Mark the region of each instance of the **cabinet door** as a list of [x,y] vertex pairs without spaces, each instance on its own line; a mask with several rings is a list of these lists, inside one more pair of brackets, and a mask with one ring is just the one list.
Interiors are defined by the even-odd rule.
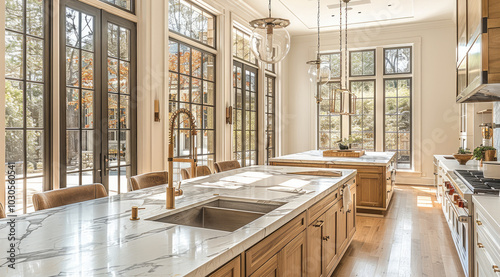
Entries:
[[208,276],[210,277],[240,277],[241,275],[241,260],[240,256],[238,256],[217,270],[213,273]]
[[356,186],[351,186],[351,198],[353,202],[353,204],[351,208],[349,213],[347,213],[347,225],[348,239],[350,240],[354,235],[356,231]]
[[280,269],[279,275],[289,277],[299,277],[306,276],[306,232],[304,231],[296,237],[280,251],[279,256],[279,264],[278,266]]
[[324,216],[325,220],[324,227],[324,232],[322,236],[323,250],[323,259],[325,266],[325,274],[331,272],[339,257],[339,253],[336,244],[336,236],[338,221],[341,205],[341,201],[338,201],[337,203],[325,212]]
[[384,187],[385,182],[382,182],[382,174],[366,173],[358,173],[356,183],[357,181],[357,205],[361,206],[376,207],[383,207],[383,193],[385,186]]
[[344,249],[347,245],[348,240],[347,223],[347,213],[344,208],[343,205],[342,199],[336,204],[340,207],[339,208],[337,215],[337,238],[336,251],[340,254]]
[[458,61],[462,60],[465,55],[467,51],[467,44],[468,40],[467,33],[467,0],[457,0],[457,29],[458,51]]
[[479,33],[481,33],[482,13],[482,0],[467,0],[467,25],[468,23],[467,32],[467,45],[471,45],[476,38]]
[[251,275],[249,276],[262,277],[277,277],[281,275],[279,275],[278,264],[278,253],[266,262]]
[[319,277],[323,276],[323,240],[322,240],[325,221],[324,215],[322,215],[307,228],[307,246],[308,250],[307,261],[307,276],[314,277]]

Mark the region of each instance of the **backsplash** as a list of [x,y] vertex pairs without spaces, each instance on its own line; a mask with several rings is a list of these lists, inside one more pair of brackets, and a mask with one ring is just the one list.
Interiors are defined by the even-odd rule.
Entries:
[[[496,102],[494,103],[493,114],[493,122],[497,124],[500,124],[500,102]],[[497,153],[500,152],[500,128],[498,128],[494,130],[494,146],[497,150]]]

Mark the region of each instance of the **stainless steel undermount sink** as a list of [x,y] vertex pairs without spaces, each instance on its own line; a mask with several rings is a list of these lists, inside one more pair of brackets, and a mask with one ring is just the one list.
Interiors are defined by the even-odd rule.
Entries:
[[170,213],[164,216],[158,216],[148,219],[154,221],[173,224],[212,229],[224,231],[232,232],[238,229],[268,213],[285,204],[286,203],[273,201],[262,203],[257,200],[246,200],[227,198],[221,198],[212,200],[178,212]]

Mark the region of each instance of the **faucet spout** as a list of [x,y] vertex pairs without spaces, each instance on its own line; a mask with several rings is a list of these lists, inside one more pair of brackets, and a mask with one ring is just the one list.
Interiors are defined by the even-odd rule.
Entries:
[[[169,130],[170,132],[169,137],[168,160],[168,183],[166,191],[167,196],[166,199],[166,209],[175,209],[175,197],[184,194],[180,188],[175,188],[173,184],[173,162],[185,162],[191,164],[191,176],[196,177],[197,158],[196,135],[197,135],[195,118],[190,110],[184,109],[179,109],[172,114],[170,118],[169,125]],[[174,158],[174,128],[177,117],[181,114],[186,114],[189,118],[191,136],[190,137],[190,153],[189,158]]]

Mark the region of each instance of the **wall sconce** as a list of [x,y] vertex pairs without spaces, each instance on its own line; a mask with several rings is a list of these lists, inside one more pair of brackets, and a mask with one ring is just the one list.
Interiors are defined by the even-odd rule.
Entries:
[[232,125],[233,123],[233,115],[232,117],[233,112],[233,108],[234,107],[230,106],[226,108],[226,124],[228,124]]
[[159,100],[154,100],[154,121],[156,122],[160,122],[160,115],[159,104]]
[[350,92],[349,90],[343,89],[336,89],[331,91],[330,100],[330,111],[332,114],[347,115],[352,115],[356,114],[356,102],[357,98],[354,93]]

